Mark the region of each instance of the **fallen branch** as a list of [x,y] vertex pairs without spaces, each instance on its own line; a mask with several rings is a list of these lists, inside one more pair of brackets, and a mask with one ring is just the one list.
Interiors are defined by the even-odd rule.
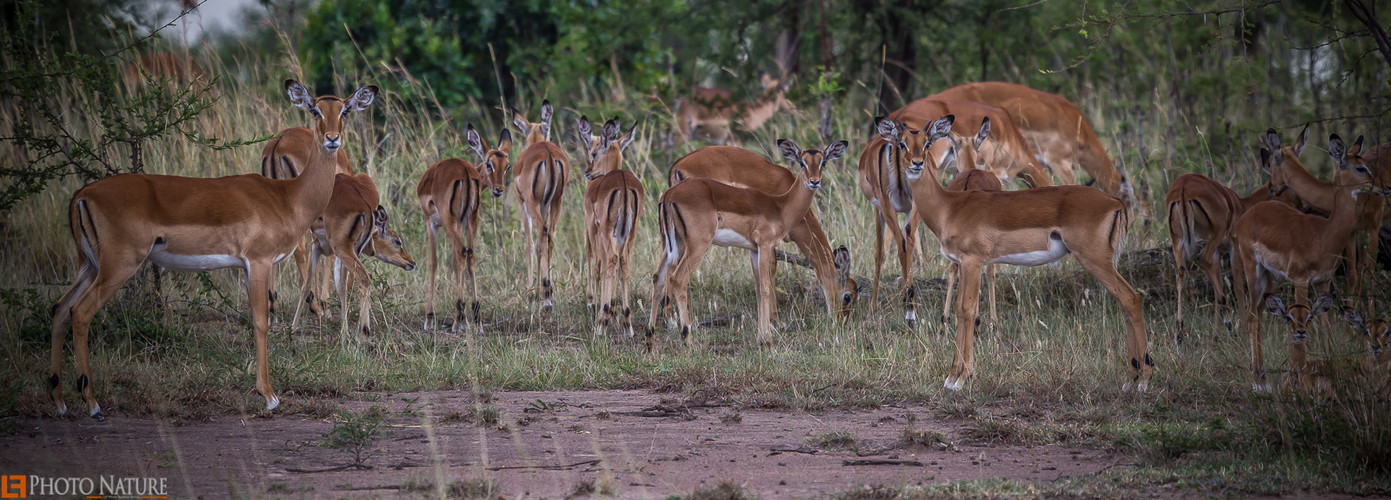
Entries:
[[362,491],[385,490],[402,490],[404,485],[382,485],[380,486],[347,487],[335,488],[335,491]]
[[350,469],[365,470],[369,470],[373,468],[372,466],[353,464],[347,464],[339,466],[320,469],[285,468],[285,471],[293,473],[317,473],[342,471]]
[[796,448],[773,448],[769,450],[775,454],[786,452],[814,455],[819,454],[821,450],[803,447]]
[[602,459],[594,459],[592,460],[584,461],[566,465],[559,465],[537,466],[530,465],[516,466],[508,466],[490,467],[486,469],[490,471],[513,470],[548,470],[552,471],[567,470],[582,466],[592,466],[601,463]]
[[926,464],[915,460],[897,460],[875,459],[865,459],[863,460],[847,460],[843,461],[843,466],[877,466],[882,465],[905,466],[912,466],[921,467]]

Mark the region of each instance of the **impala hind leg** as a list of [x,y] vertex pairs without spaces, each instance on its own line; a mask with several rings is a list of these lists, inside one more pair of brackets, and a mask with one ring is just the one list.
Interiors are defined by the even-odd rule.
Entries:
[[[116,264],[115,259],[107,259],[107,265],[97,267],[95,278],[83,294],[69,298],[73,304],[70,312],[77,372],[76,389],[87,403],[90,417],[104,421],[105,416],[94,395],[93,378],[89,362],[88,338],[91,320],[99,309],[138,271],[140,262],[144,260],[145,255],[138,255]],[[264,306],[268,300],[268,290],[262,288],[259,297]],[[58,371],[54,370],[49,382],[51,386],[58,381]],[[61,335],[59,320],[55,319],[55,334]],[[61,350],[61,338],[56,341]],[[56,393],[57,387],[49,387]]]
[[[338,259],[338,263],[345,263],[345,265],[337,265],[347,271],[346,282],[354,283],[359,297],[359,332],[363,337],[371,335],[371,323],[370,316],[371,280],[366,268],[356,256],[351,256]],[[346,336],[347,320],[347,308],[349,294],[344,293],[345,286],[340,286],[338,292],[343,304],[343,314],[342,331]]]
[[1214,308],[1211,329],[1213,335],[1217,334],[1221,319],[1222,312],[1227,306],[1226,296],[1223,292],[1223,283],[1220,273],[1220,264],[1218,260],[1217,253],[1220,242],[1209,240],[1204,246],[1198,257],[1198,263],[1203,269],[1213,288],[1214,298]]
[[436,277],[438,269],[437,242],[437,233],[438,227],[427,219],[426,245],[429,251],[428,264],[429,286],[426,304],[426,315],[423,328],[427,333],[436,327],[434,310],[436,286]]
[[986,270],[986,280],[988,288],[989,316],[989,330],[993,332],[999,331],[999,322],[996,304],[996,270],[997,266],[993,264],[989,264],[985,266]]
[[762,346],[769,347],[773,345],[773,338],[771,322],[776,310],[776,293],[774,281],[776,261],[774,247],[768,244],[751,253],[751,258],[754,262],[754,269],[756,288],[758,323],[757,339]]
[[876,243],[874,249],[875,263],[872,283],[870,304],[876,304],[881,278],[882,265],[884,258],[884,233],[886,230],[886,224],[882,212],[876,209],[875,228]]
[[916,307],[917,295],[913,272],[914,260],[916,253],[916,230],[917,222],[916,211],[912,211],[906,219],[904,237],[900,245],[900,263],[902,270],[902,280],[905,287],[904,295],[905,319],[910,329],[916,328],[917,322]]
[[978,312],[982,265],[979,261],[964,260],[959,263],[959,272],[960,288],[957,298],[956,342],[953,363],[944,385],[945,388],[955,391],[961,390],[974,371],[974,352],[975,322]]
[[950,309],[954,303],[954,297],[953,295],[957,279],[960,273],[960,266],[955,262],[949,262],[948,269],[946,275],[946,289],[943,301],[943,308],[939,327],[944,334],[947,327],[948,318],[950,317]]
[[73,322],[73,309],[78,301],[82,300],[91,292],[98,273],[95,265],[83,259],[78,276],[70,287],[60,299],[54,311],[51,334],[50,376],[47,382],[50,399],[56,406],[56,414],[61,415],[66,413],[67,408],[62,396],[61,377],[63,352],[67,330]]
[[1148,351],[1147,335],[1143,318],[1143,305],[1141,297],[1127,281],[1120,275],[1115,266],[1112,252],[1107,252],[1103,255],[1079,252],[1074,254],[1085,270],[1101,283],[1111,296],[1115,298],[1122,309],[1126,320],[1128,356],[1127,361],[1132,370],[1133,377],[1124,384],[1122,390],[1127,392],[1133,388],[1138,392],[1146,392],[1153,371],[1154,363]]

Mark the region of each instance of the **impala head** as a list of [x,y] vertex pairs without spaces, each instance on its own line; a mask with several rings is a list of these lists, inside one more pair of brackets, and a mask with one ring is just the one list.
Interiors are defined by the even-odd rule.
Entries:
[[1370,353],[1372,357],[1380,356],[1386,347],[1389,333],[1391,333],[1391,325],[1384,319],[1373,321],[1369,324],[1365,323],[1361,315],[1355,310],[1349,307],[1344,309],[1344,319],[1352,326],[1366,337]]
[[404,248],[402,239],[388,227],[388,215],[384,208],[379,205],[373,213],[373,225],[369,241],[362,253],[387,263],[409,271],[415,269],[415,262]]
[[977,169],[983,169],[988,163],[980,152],[991,131],[991,125],[989,117],[983,117],[982,122],[977,134],[969,139],[973,146],[968,149],[962,147],[962,143],[957,138],[950,134],[945,138],[949,141],[948,147],[952,154],[943,154],[938,160],[938,172],[960,174],[966,170],[960,167],[963,163]]
[[[928,149],[933,143],[949,134],[955,119],[954,115],[950,114],[939,118],[927,124],[920,130],[906,128],[900,123],[895,126],[885,126],[886,120],[881,121],[879,127],[880,136],[896,146],[901,161],[906,167],[906,171],[910,179],[915,179],[923,173],[927,167]],[[954,160],[950,152],[940,160],[942,164]]]
[[1385,188],[1389,186],[1375,186],[1381,184],[1383,180],[1379,173],[1374,172],[1360,154],[1362,150],[1363,136],[1358,137],[1351,148],[1347,147],[1341,138],[1336,134],[1330,135],[1328,152],[1340,171],[1352,173],[1358,184],[1365,183],[1372,184],[1376,187]]
[[314,116],[315,122],[314,129],[321,139],[324,150],[333,155],[342,145],[342,118],[349,113],[363,110],[372,103],[379,90],[374,84],[358,89],[346,102],[335,96],[322,96],[314,99],[308,90],[301,83],[289,78],[285,83],[285,89],[293,104]]
[[837,141],[828,145],[822,150],[812,149],[802,150],[792,141],[785,139],[778,139],[777,144],[782,154],[791,164],[800,166],[807,178],[807,187],[814,191],[821,187],[823,168],[841,158],[849,144],[845,141]]
[[544,100],[540,112],[540,121],[535,123],[529,122],[524,115],[513,109],[513,124],[524,135],[527,145],[550,140],[551,123],[553,115],[553,109],[548,100]]
[[1295,304],[1287,310],[1282,300],[1274,294],[1267,294],[1265,300],[1267,310],[1272,314],[1285,318],[1290,325],[1293,333],[1293,337],[1296,342],[1302,341],[1307,338],[1308,323],[1312,319],[1328,311],[1333,306],[1333,298],[1328,295],[1323,295],[1316,300],[1312,307],[1301,304]]
[[579,121],[578,128],[582,149],[587,152],[586,158],[587,162],[584,174],[586,179],[593,180],[615,170],[622,169],[623,152],[635,139],[636,123],[626,132],[622,132],[617,117],[606,122],[597,138],[591,132],[590,122],[583,115]]
[[1268,129],[1262,139],[1263,146],[1260,151],[1262,172],[1269,176],[1268,190],[1271,196],[1280,196],[1288,187],[1288,176],[1283,166],[1287,164],[1302,166],[1297,157],[1305,147],[1308,131],[1308,125],[1306,125],[1297,138],[1295,143],[1290,146],[1282,147],[1279,137],[1275,129]]
[[841,245],[833,251],[833,260],[837,275],[838,282],[842,285],[842,316],[848,316],[859,296],[859,284],[850,274],[850,253],[845,245]]
[[510,154],[513,142],[510,131],[504,128],[501,132],[498,140],[496,149],[489,149],[471,123],[467,125],[466,139],[470,147],[480,158],[480,170],[483,175],[484,184],[489,187],[494,197],[501,197],[504,193],[510,168]]

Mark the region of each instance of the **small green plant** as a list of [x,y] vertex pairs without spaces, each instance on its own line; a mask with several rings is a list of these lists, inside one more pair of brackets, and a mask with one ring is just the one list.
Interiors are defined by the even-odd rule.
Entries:
[[717,485],[712,487],[699,487],[689,495],[684,497],[685,500],[751,500],[757,498],[742,485],[728,481],[724,481]]
[[500,422],[502,414],[502,409],[498,407],[490,405],[479,407],[476,413],[477,420],[480,425],[489,426],[495,426]]
[[382,412],[375,412],[370,409],[360,414],[344,411],[339,413],[337,420],[323,443],[324,447],[341,450],[349,454],[352,458],[354,467],[361,469],[368,468],[365,462],[380,451],[373,448],[383,422]]
[[858,443],[854,435],[848,432],[840,431],[834,431],[829,433],[813,436],[810,441],[813,445],[819,448],[830,450],[856,450]]

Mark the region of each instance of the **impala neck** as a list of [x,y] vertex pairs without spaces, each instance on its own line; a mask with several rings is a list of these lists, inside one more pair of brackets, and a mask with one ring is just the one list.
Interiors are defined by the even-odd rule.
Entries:
[[909,178],[907,173],[903,174],[909,184],[919,217],[928,228],[940,239],[944,228],[946,219],[950,216],[951,208],[950,197],[963,196],[964,192],[954,192],[946,190],[941,184],[935,169],[928,167],[920,177],[916,180]]
[[[1333,185],[1323,182],[1308,172],[1302,164],[1292,158],[1284,162],[1280,168],[1285,169],[1287,186],[1302,200],[1318,211],[1331,214],[1337,204],[1337,200],[1329,198],[1337,190],[1331,189]],[[1293,155],[1287,147],[1283,154]]]
[[801,169],[797,175],[796,179],[786,192],[773,198],[780,209],[780,217],[785,227],[791,227],[794,222],[804,216],[808,211],[814,199],[815,191],[808,187],[808,178],[805,169]]
[[302,173],[297,177],[284,181],[290,183],[290,195],[286,201],[293,206],[296,211],[304,211],[296,214],[296,219],[305,219],[303,225],[307,227],[323,213],[331,199],[336,171],[336,154],[325,151],[321,145],[315,144]]
[[1357,220],[1362,208],[1370,198],[1377,197],[1371,193],[1366,193],[1356,196],[1351,195],[1352,188],[1340,188],[1335,190],[1331,210],[1325,230],[1335,237],[1322,240],[1341,250],[1342,246],[1346,244],[1348,235],[1356,230]]
[[1239,197],[1241,213],[1244,213],[1258,203],[1271,200],[1277,200],[1280,198],[1270,195],[1269,188],[1269,181],[1267,183],[1257,188],[1250,194],[1246,196]]

